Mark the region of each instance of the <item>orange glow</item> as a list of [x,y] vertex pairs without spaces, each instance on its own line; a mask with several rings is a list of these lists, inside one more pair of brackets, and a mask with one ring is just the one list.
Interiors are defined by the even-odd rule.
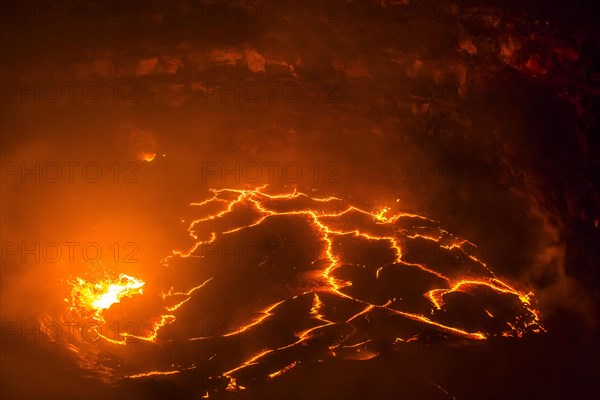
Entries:
[[150,162],[154,160],[156,158],[157,154],[153,152],[141,152],[138,154],[138,158],[143,161]]
[[277,371],[270,374],[269,373],[269,378],[273,379],[274,378],[279,376],[293,368],[297,365],[297,362],[293,362],[280,370]]
[[73,307],[78,307],[82,309],[95,311],[96,315],[102,311],[110,308],[113,304],[118,303],[124,297],[131,297],[137,294],[142,294],[145,283],[143,281],[121,273],[117,279],[106,279],[95,282],[89,282],[77,277],[74,283],[71,294]]
[[180,373],[180,371],[178,370],[175,370],[171,371],[152,371],[145,373],[130,375],[129,378],[137,378],[154,376],[161,375],[172,375]]

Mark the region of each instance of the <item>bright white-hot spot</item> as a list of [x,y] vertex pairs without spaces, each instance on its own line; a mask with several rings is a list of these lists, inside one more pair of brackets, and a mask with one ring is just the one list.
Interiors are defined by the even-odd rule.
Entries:
[[125,274],[120,274],[118,278],[114,279],[107,278],[92,282],[77,278],[73,285],[72,294],[72,306],[80,309],[93,310],[97,312],[110,308],[113,304],[118,303],[125,297],[130,297],[137,294],[142,294],[145,282]]
[[123,274],[119,276],[120,282],[118,283],[109,284],[106,292],[98,297],[91,305],[96,309],[107,309],[117,302],[118,304],[123,296],[130,296],[133,294],[141,293],[145,282]]

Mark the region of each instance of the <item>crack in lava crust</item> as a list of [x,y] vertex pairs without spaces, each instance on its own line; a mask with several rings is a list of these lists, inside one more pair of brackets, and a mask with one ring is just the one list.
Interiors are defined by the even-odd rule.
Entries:
[[[304,362],[331,358],[365,360],[412,342],[438,339],[480,341],[495,336],[517,337],[543,331],[532,293],[523,292],[495,275],[490,268],[466,249],[474,244],[455,237],[439,227],[435,221],[415,214],[394,212],[388,207],[371,211],[348,205],[337,197],[318,198],[296,191],[284,194],[269,194],[265,186],[254,189],[212,189],[212,197],[193,204],[204,215],[190,223],[188,231],[193,242],[188,250],[176,251],[161,262],[166,270],[177,276],[179,264],[192,265],[194,273],[202,276],[196,283],[177,290],[173,287],[155,296],[141,291],[144,281],[121,274],[121,282],[131,287],[121,290],[107,282],[108,291],[87,292],[86,305],[70,303],[68,318],[85,312],[98,338],[92,344],[79,340],[67,346],[78,354],[81,366],[108,380],[178,374],[192,369],[204,376],[225,377],[227,390],[239,390],[245,388],[238,381],[258,375],[268,379],[274,379]],[[310,231],[311,239],[296,239],[302,245],[318,244],[317,249],[297,260],[276,260],[277,250],[257,260],[244,260],[241,266],[229,269],[219,260],[207,261],[222,240],[233,237],[237,243],[270,235],[279,238],[278,250],[289,237],[279,231]],[[100,328],[108,323],[107,315],[120,299],[115,293],[124,294],[122,306],[140,304],[154,312],[138,332],[118,332],[111,338]],[[238,314],[243,322],[216,332],[200,332],[190,319],[202,317],[210,305],[225,318]],[[290,328],[276,337],[261,337],[253,341],[242,340],[270,323]],[[248,271],[257,271],[258,277],[247,286],[264,286],[264,290],[243,289],[235,274],[243,274],[239,281],[246,280]],[[265,271],[274,276],[272,282],[260,278]],[[225,308],[233,304],[237,309],[230,312]],[[80,284],[90,284],[79,279],[74,285]],[[289,282],[281,282],[281,277],[289,277]],[[428,251],[414,251],[415,246]]]

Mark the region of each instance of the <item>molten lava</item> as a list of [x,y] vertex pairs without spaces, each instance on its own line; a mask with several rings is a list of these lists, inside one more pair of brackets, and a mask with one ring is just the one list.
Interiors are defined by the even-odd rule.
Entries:
[[121,273],[117,279],[105,279],[94,282],[87,281],[81,278],[77,278],[73,283],[71,295],[71,304],[74,309],[93,311],[98,317],[102,311],[108,309],[114,304],[120,302],[123,297],[131,297],[137,294],[142,294],[145,282],[130,276]]
[[[80,315],[90,311],[98,325],[98,337],[105,340],[95,343],[93,351],[83,346],[77,349],[82,365],[112,379],[125,377],[136,378],[160,375],[174,375],[199,368],[199,361],[148,365],[130,365],[129,369],[107,368],[98,358],[102,350],[118,355],[118,348],[137,350],[129,343],[139,339],[148,344],[141,351],[149,355],[173,344],[180,310],[212,300],[201,294],[207,288],[242,302],[240,308],[255,307],[254,315],[237,327],[204,335],[185,335],[175,338],[190,350],[215,345],[215,338],[225,341],[248,335],[272,321],[290,317],[287,308],[295,307],[298,328],[283,342],[258,344],[252,354],[244,348],[210,373],[228,379],[227,390],[238,390],[246,387],[239,384],[241,371],[254,368],[267,378],[276,378],[303,362],[301,348],[324,336],[329,343],[319,357],[364,360],[379,356],[383,341],[394,347],[426,339],[434,332],[442,337],[466,340],[484,340],[490,337],[516,337],[543,331],[532,293],[523,291],[496,276],[487,265],[464,249],[472,243],[454,237],[429,218],[384,207],[371,211],[349,205],[337,197],[318,198],[299,192],[271,194],[262,187],[253,190],[233,189],[212,190],[213,196],[194,205],[204,214],[190,223],[188,231],[193,242],[187,251],[175,251],[162,262],[168,270],[187,259],[210,276],[191,287],[164,290],[151,302],[155,316],[138,332],[120,332],[113,339],[102,333],[103,313],[126,297],[136,301],[148,301],[148,295],[132,297],[143,293],[144,281],[122,274],[117,279],[101,279],[94,283],[78,278],[73,283],[69,309]],[[271,300],[244,298],[219,287],[234,279],[221,263],[205,264],[205,246],[213,246],[230,235],[242,241],[257,234],[256,229],[275,230],[274,221],[285,221],[285,226],[307,226],[320,246],[295,280],[296,266],[291,267],[289,280],[302,283],[288,285],[288,292],[270,296],[268,286],[262,294]],[[422,257],[408,248],[416,243],[431,245],[450,257],[446,260]],[[410,329],[380,336],[371,326],[373,319],[392,327],[402,323]],[[375,259],[355,254],[359,250],[369,254],[370,248],[378,248]],[[163,340],[163,328],[171,325],[169,340]],[[268,258],[256,261],[257,267],[265,268]],[[475,320],[475,324],[464,323],[467,313]],[[284,266],[270,260],[275,272]],[[259,280],[249,285],[267,285]],[[252,269],[251,262],[242,264]]]

